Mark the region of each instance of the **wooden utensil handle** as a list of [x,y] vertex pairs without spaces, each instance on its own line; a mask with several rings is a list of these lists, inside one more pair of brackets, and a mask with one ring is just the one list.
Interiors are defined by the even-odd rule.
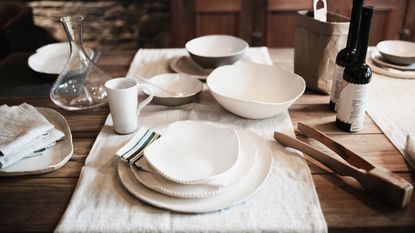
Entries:
[[413,186],[409,182],[392,172],[384,168],[377,167],[367,172],[364,176],[357,179],[366,190],[379,197],[400,208],[404,207],[409,203],[413,190]]
[[379,197],[400,208],[404,207],[408,204],[412,194],[413,186],[408,182],[402,178],[386,169],[382,168],[374,168],[369,171],[360,170],[346,163],[336,159],[310,146],[299,140],[278,132],[274,132],[274,138],[281,144],[285,146],[294,148],[303,152],[317,160],[338,174],[344,176],[350,176],[355,178],[366,190]]
[[351,176],[356,178],[364,175],[363,171],[357,169],[342,161],[336,159],[330,156],[299,140],[291,137],[282,133],[274,132],[274,138],[281,144],[285,146],[293,148],[301,151],[314,158],[337,174],[345,176]]
[[298,125],[298,129],[306,136],[314,139],[320,142],[335,152],[350,164],[356,167],[361,168],[367,171],[375,168],[375,166],[342,145],[333,140],[323,133],[303,123],[299,122]]

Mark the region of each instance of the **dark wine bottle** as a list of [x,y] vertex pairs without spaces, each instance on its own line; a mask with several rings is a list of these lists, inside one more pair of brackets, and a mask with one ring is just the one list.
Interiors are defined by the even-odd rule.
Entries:
[[367,51],[369,34],[370,34],[371,21],[373,14],[373,7],[363,7],[359,33],[359,37],[356,50],[356,60],[352,63],[346,66],[344,71],[343,80],[341,84],[341,89],[339,98],[337,102],[337,109],[336,126],[343,131],[354,132],[361,130],[363,126],[364,119],[368,94],[369,83],[371,79],[372,73],[371,69],[365,62]]
[[344,68],[355,60],[357,40],[358,40],[359,29],[361,14],[363,4],[363,0],[353,0],[353,4],[350,22],[346,47],[339,52],[336,57],[335,72],[334,70],[333,80],[330,98],[329,107],[331,110],[336,111],[336,102],[339,97],[341,87],[340,86],[343,78],[343,74]]

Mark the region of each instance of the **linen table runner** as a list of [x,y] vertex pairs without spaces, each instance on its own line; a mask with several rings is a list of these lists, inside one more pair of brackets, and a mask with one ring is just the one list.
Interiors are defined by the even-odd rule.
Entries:
[[[118,135],[114,133],[110,115],[98,136],[87,158],[71,201],[55,232],[84,232],[88,231],[111,232],[292,232],[327,232],[327,228],[308,166],[301,154],[287,151],[272,139],[273,131],[277,130],[294,135],[291,120],[287,111],[275,117],[262,120],[251,120],[238,117],[226,111],[215,102],[208,91],[204,90],[201,94],[199,103],[192,103],[177,107],[170,107],[151,105],[144,108],[139,117],[139,125],[151,128],[158,127],[180,120],[198,120],[209,121],[246,128],[256,133],[267,141],[273,152],[273,167],[269,178],[253,197],[242,203],[223,210],[201,214],[183,214],[150,206],[130,195],[124,188],[118,179],[117,170],[118,159],[115,155],[116,151],[130,139],[133,135]],[[168,71],[168,62],[171,57],[185,55],[185,49],[171,49],[157,50],[143,49],[137,53],[130,67],[128,76],[139,74],[147,77]],[[272,64],[266,48],[250,48],[248,54],[253,62]]]
[[[404,153],[406,138],[408,134],[415,136],[415,79],[401,79],[389,77],[375,73],[374,73],[371,81],[369,101],[367,112],[379,127],[405,158],[408,155]],[[411,161],[410,159],[406,159],[413,169],[415,169],[415,161]]]

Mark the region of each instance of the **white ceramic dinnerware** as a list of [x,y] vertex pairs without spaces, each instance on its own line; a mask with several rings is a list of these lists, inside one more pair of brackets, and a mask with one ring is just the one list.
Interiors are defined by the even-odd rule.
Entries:
[[256,160],[248,175],[241,179],[239,183],[225,191],[205,198],[190,199],[188,198],[178,198],[165,195],[148,188],[135,179],[134,175],[127,162],[120,160],[118,166],[118,175],[123,186],[134,196],[141,200],[154,206],[180,212],[193,213],[200,213],[214,211],[230,207],[246,200],[253,196],[265,182],[271,171],[273,160],[273,155],[271,150],[265,141],[255,134],[245,129],[239,128],[233,128],[236,130],[245,134],[252,142],[257,152]]
[[404,71],[415,71],[415,63],[408,65],[400,65],[387,62],[376,48],[373,48],[371,53],[371,57],[374,63],[375,63],[380,66],[384,66],[390,68],[396,69]]
[[370,67],[373,72],[383,75],[387,77],[397,78],[408,79],[415,79],[415,71],[407,70],[402,70],[389,67],[380,64],[370,57],[366,58],[366,62]]
[[38,107],[37,110],[51,123],[55,126],[55,128],[63,132],[64,134],[64,138],[56,143],[56,145],[50,148],[46,149],[42,155],[38,156],[25,158],[10,166],[5,168],[0,169],[0,176],[9,176],[28,175],[45,173],[50,172],[56,170],[60,168],[68,162],[71,157],[73,153],[73,147],[71,131],[68,124],[63,116],[54,110],[49,108]]
[[415,63],[415,42],[396,40],[385,40],[387,41],[382,41],[377,44],[376,47],[383,57],[389,62],[402,65],[409,65],[413,63]]
[[138,162],[140,169],[135,165],[130,165],[136,179],[145,186],[157,192],[174,197],[185,198],[205,198],[225,191],[235,186],[246,176],[247,176],[254,165],[256,157],[256,150],[250,138],[244,132],[237,132],[240,139],[239,157],[234,167],[230,171],[229,173],[224,176],[205,183],[197,184],[181,184],[169,180],[160,175],[146,163],[148,163],[144,157]]
[[182,56],[180,57],[176,57],[170,60],[169,64],[171,69],[172,70],[177,73],[182,74],[186,74],[201,80],[205,80],[212,70],[213,69],[206,69],[200,66],[196,63],[188,56]]
[[[128,134],[134,132],[137,128],[137,120],[140,110],[145,106],[152,100],[153,96],[153,92],[151,88],[146,85],[137,83],[139,82],[134,79],[128,78],[117,78],[107,81],[104,86],[107,92],[109,105],[114,127],[114,131],[120,134]],[[138,93],[139,89],[144,89],[148,91],[149,95],[145,100],[138,104]]]
[[227,35],[208,35],[206,36],[202,36],[191,40],[186,43],[185,47],[193,60],[202,67],[207,68],[215,68],[220,66],[232,64],[239,60],[245,53],[249,46],[247,42],[239,38]]
[[161,175],[167,179],[178,183],[187,184],[194,184],[206,182],[221,177],[228,173],[237,162],[239,153],[239,137],[233,129],[219,127],[195,121],[180,121],[171,124],[161,138],[157,140],[145,148],[144,155],[151,166]]
[[212,72],[208,77],[207,84],[214,98],[227,110],[239,116],[254,119],[261,119],[274,116],[286,110],[304,93],[306,85],[304,80],[299,76],[276,66],[250,63],[243,63],[232,65],[219,67]]
[[[165,73],[167,74],[161,74],[148,79],[148,83],[152,88],[154,93],[153,102],[159,104],[170,106],[176,106],[192,102],[197,95],[202,91],[203,86],[202,82],[197,79],[191,77],[187,75],[181,74]],[[149,95],[148,91],[144,90],[145,93]]]
[[[28,64],[31,69],[35,71],[40,73],[53,74],[59,74],[63,69],[65,65],[68,60],[70,54],[70,50],[68,42],[57,43],[49,44],[37,49],[36,53],[30,56],[28,60]],[[87,54],[91,59],[94,54],[93,49],[85,48]]]

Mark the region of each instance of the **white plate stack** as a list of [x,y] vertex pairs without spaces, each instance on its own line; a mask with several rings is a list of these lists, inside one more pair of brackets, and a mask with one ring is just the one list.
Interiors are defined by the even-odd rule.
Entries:
[[121,157],[118,172],[122,183],[128,191],[141,200],[156,206],[182,212],[205,212],[225,208],[240,202],[250,197],[265,181],[269,174],[272,164],[272,153],[264,141],[253,133],[243,129],[230,127],[213,123],[194,121],[178,121],[160,130],[156,133],[144,128],[140,129],[127,144],[118,151],[117,155]]
[[407,41],[390,40],[388,41],[383,41],[377,44],[376,48],[373,48],[371,52],[370,57],[367,62],[370,66],[374,72],[385,75],[397,78],[415,78],[415,43]]

